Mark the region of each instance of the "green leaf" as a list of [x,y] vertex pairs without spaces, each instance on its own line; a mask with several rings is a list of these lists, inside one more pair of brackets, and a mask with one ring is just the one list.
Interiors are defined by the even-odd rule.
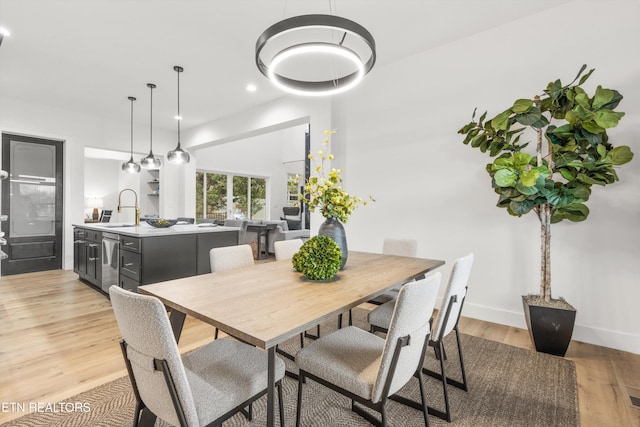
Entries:
[[632,160],[634,155],[628,146],[619,146],[612,149],[609,153],[611,160],[613,165],[621,165],[627,163]]
[[524,185],[522,182],[518,182],[516,186],[516,190],[522,194],[525,195],[529,196],[537,194],[539,190],[538,189],[535,185],[529,186]]
[[594,121],[586,121],[582,122],[582,127],[589,132],[593,134],[598,134],[603,132],[606,130],[602,127],[598,126],[598,124]]
[[595,69],[591,69],[590,71],[581,78],[578,85],[581,85],[588,79]]
[[532,155],[522,152],[518,152],[513,155],[513,163],[512,163],[515,168],[519,170],[523,170],[530,164],[532,157]]
[[562,94],[562,85],[560,80],[556,80],[555,82],[551,83],[550,84],[547,89],[549,95],[552,99],[557,100]]
[[605,146],[601,144],[598,144],[596,147],[597,152],[600,156],[600,159],[602,159],[606,156],[607,152],[607,150]]
[[555,134],[556,135],[569,135],[573,133],[573,128],[574,127],[569,124],[564,124],[564,125],[554,128],[550,128],[551,133]]
[[552,222],[558,222],[563,219],[567,219],[574,222],[578,222],[583,221],[587,218],[589,214],[589,210],[587,206],[581,203],[573,203],[573,204],[557,209],[555,217],[556,216],[561,218],[556,220],[552,218]]
[[[596,146],[599,144],[604,142],[604,137],[606,137],[606,133],[603,129],[602,132],[597,133],[589,132],[586,128],[578,131],[574,134],[576,140],[581,141],[586,141],[592,146]],[[598,127],[594,130],[601,129],[601,128]]]
[[530,187],[534,186],[538,177],[540,173],[538,170],[533,169],[528,171],[523,171],[520,175],[520,180],[522,184],[526,187]]
[[494,176],[494,180],[497,186],[502,187],[512,187],[515,183],[517,179],[517,174],[509,169],[501,169],[496,172]]
[[575,101],[576,103],[584,108],[590,108],[589,102],[589,98],[587,94],[583,92],[579,92],[575,97]]
[[482,143],[487,137],[486,133],[480,133],[471,139],[471,146],[475,148],[479,147]]
[[606,129],[608,128],[612,128],[617,126],[619,121],[626,113],[620,112],[616,112],[609,110],[599,110],[594,113],[595,118],[595,122],[600,126]]
[[515,120],[522,125],[529,126],[537,122],[541,119],[542,115],[541,110],[536,107],[532,107],[525,113],[515,115]]
[[614,93],[613,99],[608,103],[606,105],[602,106],[602,109],[605,109],[614,110],[618,105],[623,98],[623,97],[618,91],[614,90],[612,90]]
[[576,179],[577,173],[574,168],[559,168],[561,169],[557,169],[560,173],[567,181],[572,181]]
[[514,166],[513,158],[511,157],[501,157],[497,159],[496,159],[493,164],[493,170],[498,170],[508,168],[513,168]]
[[590,187],[576,182],[569,183],[565,187],[566,192],[573,195],[575,199],[584,201],[588,200],[591,194]]
[[612,101],[614,97],[614,91],[609,89],[602,88],[602,86],[598,85],[593,99],[592,106],[592,110],[598,110],[605,105]]
[[509,209],[514,215],[519,216],[523,215],[531,211],[535,205],[535,201],[528,199],[521,202],[512,201],[509,205]]
[[516,100],[511,109],[514,113],[519,114],[521,114],[527,112],[533,105],[533,101],[529,99],[520,99]]
[[501,113],[495,117],[491,120],[491,126],[496,129],[501,130],[507,130],[509,126],[509,118],[511,115],[511,111],[510,109]]
[[583,173],[579,173],[577,176],[577,180],[582,183],[586,184],[597,185],[602,185],[601,181],[596,180],[589,176]]

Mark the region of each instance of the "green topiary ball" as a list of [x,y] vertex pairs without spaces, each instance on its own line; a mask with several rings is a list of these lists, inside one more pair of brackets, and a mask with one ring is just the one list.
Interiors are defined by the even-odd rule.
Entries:
[[327,236],[314,236],[305,242],[296,254],[292,257],[292,263],[295,270],[303,274],[306,279],[313,280],[328,280],[333,278],[340,269],[342,261],[342,256],[340,248],[334,240]]

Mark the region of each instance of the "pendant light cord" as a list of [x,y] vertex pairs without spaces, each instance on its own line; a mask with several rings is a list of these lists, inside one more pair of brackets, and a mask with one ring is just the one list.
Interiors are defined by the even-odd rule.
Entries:
[[131,153],[131,159],[133,159],[133,104],[135,100],[136,99],[132,97],[128,98],[131,100],[131,121],[130,119],[131,124],[131,128],[130,132],[131,136],[131,145],[130,143],[131,150],[130,155]]
[[152,127],[153,109],[153,86],[150,86],[150,154],[152,154],[152,140],[153,140],[152,136],[152,132],[153,126]]
[[180,148],[180,142],[181,144],[180,137],[180,123],[182,119],[181,115],[180,114],[180,78],[179,78],[181,70],[179,68],[177,71],[177,98],[178,116],[178,148]]

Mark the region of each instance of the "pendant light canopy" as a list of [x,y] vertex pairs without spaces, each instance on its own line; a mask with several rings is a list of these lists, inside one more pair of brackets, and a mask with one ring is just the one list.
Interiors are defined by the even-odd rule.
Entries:
[[133,157],[133,104],[136,98],[131,96],[127,98],[131,101],[131,148],[130,154],[131,156],[128,162],[122,164],[122,171],[129,173],[140,173],[140,165],[134,162]]
[[315,14],[292,17],[276,23],[265,30],[256,41],[255,60],[260,72],[279,88],[290,93],[307,96],[325,96],[337,94],[355,87],[373,67],[376,60],[375,40],[369,31],[359,24],[348,19],[332,15]]
[[156,85],[152,83],[148,83],[147,85],[150,89],[150,151],[148,155],[140,160],[140,166],[145,169],[157,169],[161,167],[161,160],[154,156],[152,149],[152,133],[153,103],[153,89],[156,88]]
[[180,123],[182,119],[180,115],[180,73],[184,71],[183,67],[178,66],[174,66],[174,69],[177,73],[177,83],[178,113],[176,117],[178,124],[178,143],[176,149],[168,152],[167,156],[167,160],[171,163],[176,164],[180,164],[189,163],[190,159],[189,153],[185,151],[181,148],[180,137]]

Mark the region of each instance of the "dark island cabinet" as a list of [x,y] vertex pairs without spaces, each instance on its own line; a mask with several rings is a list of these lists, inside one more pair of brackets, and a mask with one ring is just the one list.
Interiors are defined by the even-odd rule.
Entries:
[[98,288],[101,288],[102,254],[102,232],[77,228],[74,231],[74,270],[79,276],[83,280]]
[[211,273],[209,257],[209,250],[215,247],[238,245],[238,234],[236,230],[227,232],[203,233],[182,234],[165,236],[133,237],[121,235],[120,244],[119,285],[125,289],[136,290],[138,286],[207,273]]
[[[204,231],[192,232],[165,233],[156,235],[148,233],[120,233],[117,228],[109,228],[109,235],[118,234],[119,241],[117,254],[118,286],[129,290],[137,291],[138,286],[202,274],[210,273],[209,251],[214,247],[233,246],[238,244],[238,231],[234,229],[211,232]],[[109,261],[102,258],[102,232],[98,226],[74,226],[74,270],[82,280],[100,289],[101,285],[103,264],[111,265]]]

